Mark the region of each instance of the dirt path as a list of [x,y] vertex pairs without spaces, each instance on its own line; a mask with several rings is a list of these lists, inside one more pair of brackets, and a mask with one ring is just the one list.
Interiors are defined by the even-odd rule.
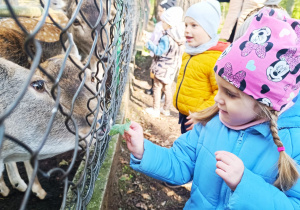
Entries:
[[[116,151],[117,156],[115,164],[117,165],[116,170],[111,174],[113,182],[110,188],[106,209],[182,209],[185,203],[190,196],[190,192],[183,187],[172,189],[165,186],[163,182],[154,179],[132,170],[129,165],[129,153],[127,149],[125,141],[122,142],[118,151]],[[145,108],[152,106],[153,102],[152,96],[145,94],[143,90],[151,88],[150,87],[149,69],[152,57],[136,55],[136,63],[134,89],[135,89],[130,98],[129,106],[127,112],[127,118],[128,118],[141,124],[144,130],[145,137],[155,143],[166,147],[170,147],[180,134],[180,126],[178,123],[178,112],[173,106],[171,109],[171,116],[166,117],[162,115],[160,118],[153,118],[145,112]],[[172,88],[174,92],[176,83],[174,81]]]

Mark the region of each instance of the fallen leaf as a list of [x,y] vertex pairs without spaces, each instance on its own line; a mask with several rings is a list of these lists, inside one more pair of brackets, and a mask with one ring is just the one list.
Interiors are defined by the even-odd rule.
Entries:
[[134,181],[133,184],[139,184],[141,182],[137,181]]
[[150,189],[154,191],[158,190],[155,188],[156,187],[150,186]]
[[148,209],[145,203],[140,202],[136,204],[136,208],[137,207],[147,210]]
[[127,194],[129,194],[133,192],[135,191],[133,190],[129,190],[128,189]]
[[136,65],[135,64],[134,68],[140,70],[142,70],[142,68]]
[[149,133],[145,132],[143,133],[146,138],[151,138],[153,136]]
[[63,159],[59,164],[59,166],[68,165],[70,164],[65,160]]
[[176,193],[174,191],[169,189],[170,188],[165,187],[162,189],[164,193],[165,192],[168,196],[172,196]]
[[142,196],[144,199],[151,200],[151,198],[149,194],[145,193],[143,193]]
[[122,182],[123,181],[129,180],[129,178],[128,174],[125,174],[123,175],[119,178]]
[[165,206],[166,202],[167,201],[164,201],[160,204],[163,206]]
[[120,159],[119,159],[121,164],[125,164],[129,165],[129,162],[123,158],[121,156]]
[[175,195],[174,197],[177,201],[182,202],[183,200],[181,196],[179,195]]
[[174,191],[170,191],[168,192],[167,193],[168,196],[172,196],[176,193]]

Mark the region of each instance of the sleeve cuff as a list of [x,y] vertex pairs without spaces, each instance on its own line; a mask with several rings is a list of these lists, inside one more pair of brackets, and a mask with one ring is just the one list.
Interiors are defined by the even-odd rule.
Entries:
[[130,162],[132,162],[134,164],[140,164],[141,162],[141,160],[137,158],[132,154],[130,154]]
[[145,45],[147,49],[149,49],[150,50],[152,42],[149,40],[147,43],[146,41],[146,45]]

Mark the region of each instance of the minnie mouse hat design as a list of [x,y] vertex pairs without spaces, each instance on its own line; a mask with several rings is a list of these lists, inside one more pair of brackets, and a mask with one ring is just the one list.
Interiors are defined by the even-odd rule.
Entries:
[[218,75],[245,93],[251,96],[256,100],[278,111],[279,111],[299,93],[300,81],[300,21],[289,17],[283,12],[266,7],[261,10],[253,19],[244,35],[234,42],[222,53],[217,62],[214,69]]

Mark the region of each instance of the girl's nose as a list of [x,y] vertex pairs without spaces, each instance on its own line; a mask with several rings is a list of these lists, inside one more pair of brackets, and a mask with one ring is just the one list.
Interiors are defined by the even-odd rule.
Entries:
[[226,102],[222,99],[221,94],[219,90],[218,92],[214,98],[215,102],[219,104],[223,104]]

